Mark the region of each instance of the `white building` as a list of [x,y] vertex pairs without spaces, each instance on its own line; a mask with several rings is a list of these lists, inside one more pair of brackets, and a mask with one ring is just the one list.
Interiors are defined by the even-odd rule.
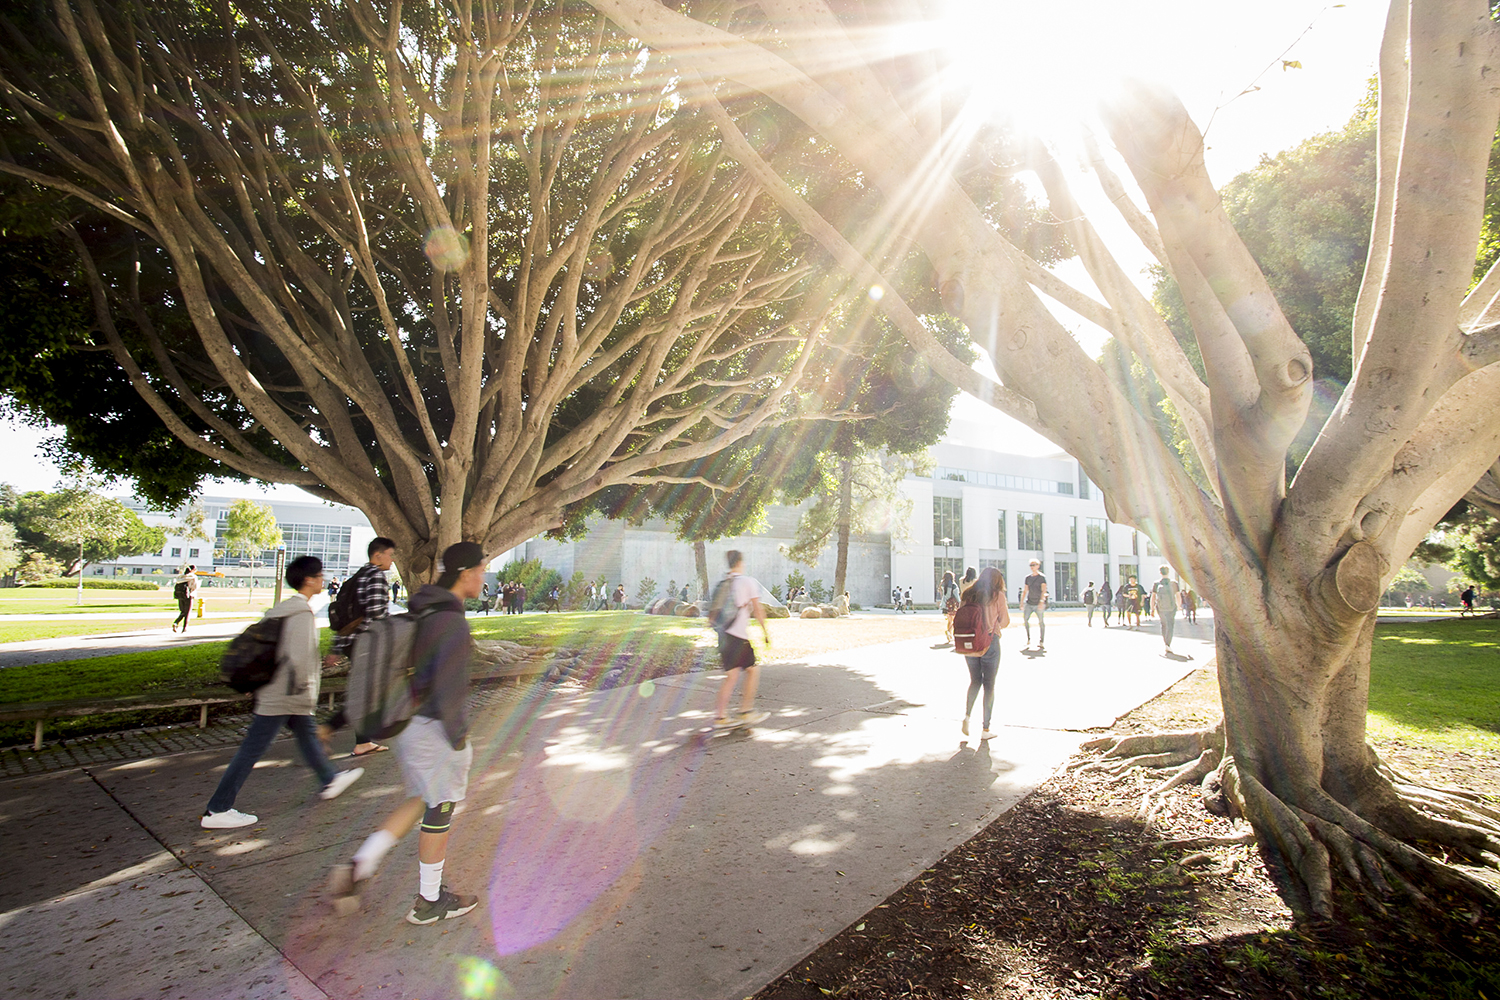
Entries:
[[[273,583],[277,551],[268,549],[256,560],[227,555],[225,544],[225,527],[229,509],[235,498],[206,495],[198,502],[205,510],[207,530],[215,539],[190,538],[172,530],[183,520],[179,513],[159,511],[134,498],[118,498],[150,527],[163,527],[168,534],[163,548],[157,552],[91,564],[85,569],[85,576],[170,577],[190,563],[205,572],[223,571],[226,585],[245,583],[253,570],[257,587]],[[287,559],[310,554],[322,559],[328,578],[344,579],[365,562],[368,543],[376,536],[365,515],[355,508],[312,500],[269,499],[256,501],[270,507],[282,532]]]
[[1044,458],[1025,457],[944,442],[931,449],[936,465],[930,477],[908,477],[900,487],[913,504],[906,542],[894,542],[890,569],[894,585],[909,589],[918,604],[934,601],[945,568],[960,576],[967,567],[1000,569],[1013,593],[1028,574],[1031,559],[1040,561],[1054,600],[1076,603],[1089,583],[1101,584],[1108,577],[1116,587],[1134,574],[1149,582],[1160,564],[1160,550],[1146,535],[1129,527],[1108,522],[1101,491],[1087,479],[1077,461],[1063,454]]

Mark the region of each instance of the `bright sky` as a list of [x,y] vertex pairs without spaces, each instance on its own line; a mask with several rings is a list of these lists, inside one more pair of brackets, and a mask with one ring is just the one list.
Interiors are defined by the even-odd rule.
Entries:
[[[1265,0],[1253,6],[1221,0],[1047,0],[954,0],[963,3],[969,19],[950,37],[970,40],[968,59],[998,72],[997,91],[1028,95],[1037,121],[1055,122],[1092,105],[1092,94],[1122,74],[1153,77],[1176,91],[1207,136],[1209,174],[1220,184],[1257,163],[1261,155],[1277,153],[1313,135],[1343,126],[1364,94],[1376,64],[1387,5],[1373,0],[1358,0],[1336,5],[1279,0]],[[953,406],[950,437],[961,442],[1034,456],[1057,452],[1053,443],[962,393]],[[37,452],[50,433],[0,417],[0,479],[22,489],[52,489],[57,479],[57,469]],[[1130,273],[1137,273],[1148,264],[1146,253],[1104,225],[1108,213],[1089,212]],[[213,492],[237,496],[307,496],[295,488],[224,483],[208,487]],[[1091,354],[1099,350],[1103,336],[1068,313],[1062,318]],[[1090,194],[1081,175],[1073,181],[1081,200]],[[1064,265],[1060,273],[1077,281],[1080,271]],[[1301,69],[1282,69],[1282,59],[1300,62]],[[1253,84],[1259,90],[1236,97]]]

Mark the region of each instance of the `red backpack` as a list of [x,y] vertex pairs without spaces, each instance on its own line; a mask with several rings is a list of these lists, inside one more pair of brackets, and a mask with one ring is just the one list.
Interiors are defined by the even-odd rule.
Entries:
[[983,608],[976,604],[962,604],[956,613],[953,626],[954,644],[953,652],[966,656],[983,656],[990,645],[991,635]]

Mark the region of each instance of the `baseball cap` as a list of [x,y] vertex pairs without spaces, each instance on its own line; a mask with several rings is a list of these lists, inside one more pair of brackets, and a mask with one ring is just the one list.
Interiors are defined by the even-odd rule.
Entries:
[[439,566],[441,573],[436,586],[450,588],[456,583],[459,576],[463,571],[482,565],[485,561],[481,546],[472,542],[458,542],[445,549],[440,559]]

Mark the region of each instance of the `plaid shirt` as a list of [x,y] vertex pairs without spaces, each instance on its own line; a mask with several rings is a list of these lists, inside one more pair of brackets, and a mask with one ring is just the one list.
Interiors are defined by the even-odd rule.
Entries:
[[365,623],[352,633],[335,637],[332,649],[335,654],[347,655],[356,635],[364,629],[369,621],[387,616],[389,612],[389,588],[385,572],[375,568],[372,564],[368,563],[352,578],[343,585],[356,587],[356,606]]

